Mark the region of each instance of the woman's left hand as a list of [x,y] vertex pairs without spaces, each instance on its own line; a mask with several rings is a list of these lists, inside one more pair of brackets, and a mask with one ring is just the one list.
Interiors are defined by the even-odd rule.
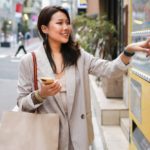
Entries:
[[145,41],[134,43],[132,43],[128,45],[127,46],[125,49],[126,50],[129,52],[144,52],[148,55],[146,55],[147,57],[150,56],[150,38],[149,38]]

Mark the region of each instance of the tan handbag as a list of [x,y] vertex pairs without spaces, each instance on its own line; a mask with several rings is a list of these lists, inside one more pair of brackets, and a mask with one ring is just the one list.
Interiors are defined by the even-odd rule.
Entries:
[[2,118],[0,129],[0,150],[58,150],[58,146],[59,126],[59,118],[57,114],[40,114],[21,112],[5,112]]
[[[58,114],[51,114],[53,113],[45,114],[40,114],[24,112],[15,112],[11,111],[13,112],[5,112],[2,117],[0,128],[0,150],[58,150],[59,129],[59,118]],[[37,73],[36,59],[35,54],[32,54],[33,58],[34,70],[34,88],[37,89]]]

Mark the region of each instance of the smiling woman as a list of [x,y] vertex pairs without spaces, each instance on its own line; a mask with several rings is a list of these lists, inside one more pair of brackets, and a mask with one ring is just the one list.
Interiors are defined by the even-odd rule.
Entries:
[[[54,43],[57,42],[60,46],[62,42],[63,43],[69,42],[68,41],[71,31],[71,27],[70,22],[66,15],[65,14],[61,12],[59,12],[55,13],[52,17],[51,20],[48,25],[49,26],[42,25],[41,28],[43,33],[48,34],[48,39],[50,43]],[[52,44],[51,47],[53,47]]]
[[[150,55],[150,40],[145,41],[142,43],[128,45],[126,48],[126,52],[121,54],[118,58],[110,62],[109,61],[96,58],[80,48],[78,46],[73,40],[71,34],[72,30],[68,13],[64,8],[56,6],[47,6],[41,10],[38,19],[38,29],[43,39],[43,44],[38,50],[34,51],[35,56],[37,61],[37,65],[34,69],[37,69],[38,84],[39,88],[38,90],[34,90],[34,81],[33,65],[32,56],[30,53],[25,55],[22,59],[20,63],[18,83],[18,105],[22,111],[27,111],[31,112],[35,111],[38,113],[55,113],[59,115],[59,122],[60,126],[59,135],[59,145],[58,150],[88,150],[90,145],[91,145],[94,137],[93,133],[92,118],[91,106],[89,80],[89,74],[97,76],[113,77],[117,77],[123,74],[127,69],[130,62],[131,56],[127,55],[127,53],[132,53],[136,51],[147,51],[147,54]],[[52,79],[54,81],[50,84],[46,84],[40,80],[44,77]]]
[[[54,72],[57,73],[57,74],[62,72],[66,66],[75,64],[80,54],[80,52],[76,45],[74,43],[71,36],[71,31],[70,18],[66,10],[60,7],[51,7],[51,9],[48,8],[50,7],[45,7],[41,12],[39,16],[38,23],[38,28],[40,33],[43,38],[44,42],[44,47],[48,58]],[[66,51],[66,49],[71,49],[68,51]],[[57,65],[57,69],[56,67]]]

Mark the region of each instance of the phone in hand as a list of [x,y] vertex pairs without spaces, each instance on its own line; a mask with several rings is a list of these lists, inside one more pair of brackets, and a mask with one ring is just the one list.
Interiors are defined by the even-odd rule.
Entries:
[[49,77],[42,77],[40,78],[43,84],[44,83],[46,85],[50,84],[54,82],[54,79],[53,79]]

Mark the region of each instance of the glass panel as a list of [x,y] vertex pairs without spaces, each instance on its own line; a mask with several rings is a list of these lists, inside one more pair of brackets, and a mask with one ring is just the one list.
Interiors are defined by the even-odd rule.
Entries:
[[[132,0],[132,33],[132,42],[135,42],[142,41],[150,37],[150,0]],[[146,57],[146,54],[144,53],[136,53],[136,55],[132,58],[134,58],[132,62],[133,66],[137,68],[139,71],[144,73],[150,76],[150,57]]]
[[149,142],[145,137],[138,127],[137,126],[133,132],[133,140],[136,145],[137,149],[138,150],[150,150],[150,143]]
[[142,98],[141,84],[135,80],[131,79],[130,85],[131,89],[130,92],[131,90],[130,95],[130,105],[131,111],[139,122],[141,123],[142,122],[141,113],[141,96]]

